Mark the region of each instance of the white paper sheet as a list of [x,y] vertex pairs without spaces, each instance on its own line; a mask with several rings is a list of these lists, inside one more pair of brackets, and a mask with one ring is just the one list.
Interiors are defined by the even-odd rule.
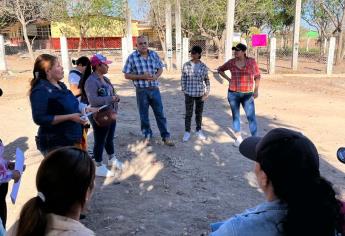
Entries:
[[95,113],[104,108],[108,107],[110,105],[104,105],[100,107],[99,106],[98,111],[94,112],[89,112],[82,116],[81,115],[81,119],[87,120],[87,117]]
[[[14,169],[19,171],[21,174],[22,175],[24,167],[24,163],[25,159],[23,151],[19,148],[17,148],[16,151],[16,158],[15,167]],[[13,187],[10,195],[12,203],[15,204],[17,197],[20,185],[21,179],[18,182],[13,184]]]

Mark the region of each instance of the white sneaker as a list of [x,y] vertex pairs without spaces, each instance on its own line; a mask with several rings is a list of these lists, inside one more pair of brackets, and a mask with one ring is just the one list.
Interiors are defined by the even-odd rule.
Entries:
[[96,176],[103,177],[112,177],[116,175],[112,172],[113,171],[108,170],[104,164],[103,164],[99,166],[96,166],[96,171],[95,171]]
[[234,143],[233,145],[236,147],[239,147],[243,140],[242,136],[241,136],[237,137],[237,138]]
[[187,142],[190,138],[190,132],[185,132],[183,138],[183,142]]
[[118,169],[121,170],[123,169],[123,162],[119,161],[116,157],[114,157],[108,160],[108,166],[113,166]]
[[200,130],[196,132],[196,134],[198,138],[198,139],[203,140],[207,139],[206,138],[202,131],[203,130]]

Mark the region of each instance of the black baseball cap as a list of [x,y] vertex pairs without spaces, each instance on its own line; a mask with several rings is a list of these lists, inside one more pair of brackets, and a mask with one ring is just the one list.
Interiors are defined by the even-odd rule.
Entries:
[[232,50],[239,51],[243,51],[243,52],[247,50],[247,46],[241,43],[238,44],[234,47],[232,47]]
[[242,155],[250,159],[259,163],[264,170],[279,172],[282,174],[286,173],[290,174],[308,172],[319,173],[319,156],[316,148],[312,141],[299,132],[284,128],[275,128],[270,131],[263,137],[250,137],[244,140],[240,145],[239,150]]
[[194,45],[190,51],[190,53],[196,53],[201,54],[202,52],[202,48],[200,46],[196,45],[195,47]]

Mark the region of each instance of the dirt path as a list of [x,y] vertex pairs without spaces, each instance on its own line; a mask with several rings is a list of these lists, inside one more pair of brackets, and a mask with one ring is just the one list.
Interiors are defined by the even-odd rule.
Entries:
[[[177,142],[176,147],[170,148],[161,144],[155,120],[151,113],[151,122],[155,136],[155,144],[151,147],[144,147],[139,141],[139,120],[133,86],[123,79],[117,67],[111,71],[113,83],[118,86],[121,97],[120,113],[115,139],[116,151],[121,160],[126,161],[126,169],[115,177],[104,182],[103,179],[97,179],[97,185],[90,208],[90,212],[84,223],[99,235],[199,235],[208,232],[208,224],[228,217],[262,201],[263,197],[256,186],[252,169],[253,164],[240,156],[237,148],[232,146],[230,109],[226,99],[226,85],[222,80],[211,79],[211,95],[205,106],[203,125],[207,140],[199,141],[194,138],[188,143],[181,143],[184,126],[184,100],[179,88],[179,76],[166,74],[161,84],[161,89],[165,111],[172,136]],[[315,142],[322,157],[322,174],[334,183],[343,198],[345,182],[344,173],[345,167],[336,161],[335,152],[339,146],[344,145],[345,117],[344,101],[345,79],[332,79],[332,84],[327,78],[298,78],[278,77],[262,80],[260,95],[256,102],[257,115],[259,122],[259,134],[262,135],[272,128],[280,126],[301,130]],[[36,195],[35,182],[34,178],[41,157],[35,149],[34,138],[37,128],[32,121],[30,108],[26,92],[29,73],[25,70],[15,78],[4,80],[0,78],[0,86],[4,91],[4,96],[0,98],[1,113],[0,118],[1,125],[0,136],[6,145],[7,154],[12,155],[17,145],[25,151],[28,166],[23,178],[21,191],[16,205],[8,204],[8,227],[12,224],[18,216],[21,206],[31,197]],[[248,131],[246,119],[242,116],[242,126],[247,135]],[[92,142],[92,132],[89,141]]]

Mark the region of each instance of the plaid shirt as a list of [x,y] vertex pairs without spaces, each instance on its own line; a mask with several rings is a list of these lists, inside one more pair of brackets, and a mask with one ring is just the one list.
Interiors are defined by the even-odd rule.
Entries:
[[[129,56],[123,69],[123,73],[129,74],[142,75],[146,72],[152,75],[156,74],[158,70],[164,67],[163,64],[160,59],[156,52],[149,50],[148,49],[148,54],[147,58],[142,57],[139,52],[140,51],[136,51],[129,55]],[[154,87],[158,87],[160,83],[156,80],[133,80],[133,83],[135,87],[139,88]]]
[[261,75],[258,67],[257,64],[253,58],[247,58],[245,67],[241,68],[238,68],[235,63],[236,59],[235,58],[230,60],[225,63],[225,64],[218,68],[218,71],[222,71],[223,72],[227,70],[230,70],[231,74],[231,79],[229,85],[229,90],[231,91],[240,92],[244,93],[253,92],[254,88],[254,80],[256,79],[260,79]]
[[203,96],[207,91],[207,94],[210,90],[210,83],[208,75],[208,70],[207,66],[203,63],[201,62],[197,64],[193,64],[190,60],[183,65],[181,80],[181,84],[182,90],[186,94],[192,97],[199,97]]

